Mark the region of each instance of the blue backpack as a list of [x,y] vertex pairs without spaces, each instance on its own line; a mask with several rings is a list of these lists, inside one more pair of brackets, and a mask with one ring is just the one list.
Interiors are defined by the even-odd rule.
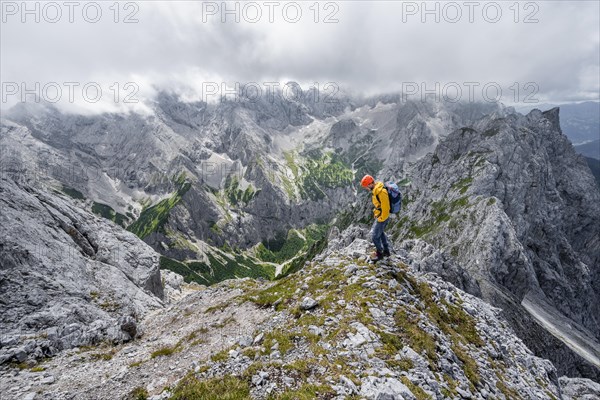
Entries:
[[400,212],[401,208],[402,200],[402,196],[398,186],[396,183],[389,181],[384,184],[384,185],[388,193],[390,206],[390,213],[396,214],[396,213]]

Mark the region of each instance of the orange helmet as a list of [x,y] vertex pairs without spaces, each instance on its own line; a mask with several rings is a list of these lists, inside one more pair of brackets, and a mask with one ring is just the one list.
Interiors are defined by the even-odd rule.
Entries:
[[361,186],[364,187],[366,187],[373,183],[374,182],[374,178],[370,175],[366,175],[362,178],[361,182]]

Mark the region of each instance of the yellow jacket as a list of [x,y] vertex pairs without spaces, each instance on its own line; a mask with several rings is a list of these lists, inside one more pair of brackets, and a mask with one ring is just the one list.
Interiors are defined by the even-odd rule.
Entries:
[[386,189],[383,182],[377,181],[372,191],[372,201],[375,207],[374,212],[374,217],[380,222],[384,222],[389,217],[390,209],[389,197]]

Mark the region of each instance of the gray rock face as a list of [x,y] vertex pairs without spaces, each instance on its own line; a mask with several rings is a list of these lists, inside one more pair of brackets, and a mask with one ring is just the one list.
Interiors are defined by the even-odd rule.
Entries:
[[362,382],[360,395],[369,400],[415,400],[416,398],[406,386],[395,378],[379,378],[374,376],[370,376]]
[[408,254],[411,260],[418,260],[416,265],[412,266],[417,270],[436,273],[445,280],[452,283],[457,287],[475,296],[481,296],[481,291],[478,283],[470,274],[448,255],[436,249],[426,242],[419,240],[408,240],[401,243],[399,250],[405,250]]
[[318,306],[318,302],[315,300],[309,297],[305,297],[302,301],[300,307],[301,309],[306,311],[311,310]]
[[160,272],[164,290],[164,298],[165,302],[172,302],[176,301],[182,297],[182,286],[184,283],[184,278],[180,275],[168,270],[161,270]]
[[10,179],[2,178],[0,182],[0,288],[1,332],[0,361],[23,361],[27,358],[39,358],[53,355],[60,350],[78,346],[95,344],[103,340],[118,342],[133,340],[141,331],[136,322],[151,310],[162,306],[163,291],[158,266],[158,255],[134,235],[107,221],[81,210],[72,200]]
[[561,377],[559,380],[562,389],[563,397],[567,400],[576,399],[587,400],[591,400],[600,398],[600,384],[599,384],[588,379],[578,378],[573,378]]
[[600,230],[600,192],[583,158],[576,154],[568,140],[560,131],[557,108],[543,113],[535,109],[526,116],[509,113],[490,115],[469,126],[454,131],[438,145],[434,152],[399,173],[410,176],[412,183],[405,191],[406,199],[402,223],[388,229],[401,238],[419,237],[449,254],[479,282],[483,298],[506,310],[515,330],[539,354],[556,362],[561,372],[598,378],[598,367],[574,367],[572,358],[559,356],[563,351],[549,350],[551,338],[539,339],[539,327],[519,304],[527,297],[549,306],[570,319],[572,323],[557,328],[567,331],[576,329],[596,343],[600,337]]
[[[582,158],[577,155],[565,136],[561,134],[558,122],[558,108],[544,113],[535,110],[525,117],[511,116],[505,120],[491,119],[477,127],[478,131],[455,132],[444,147],[435,153],[443,166],[457,155],[466,158],[472,152],[487,152],[480,170],[469,175],[464,169],[468,164],[456,165],[456,170],[445,174],[446,178],[471,176],[474,184],[466,191],[473,196],[481,195],[498,199],[498,212],[505,214],[510,220],[501,223],[503,217],[490,218],[495,212],[489,212],[476,244],[502,237],[506,242],[479,253],[479,259],[488,261],[489,275],[499,284],[521,298],[529,291],[540,291],[553,302],[558,309],[593,332],[600,338],[600,290],[598,277],[600,273],[600,232],[596,229],[600,223],[600,194]],[[473,269],[476,256],[467,260],[463,255],[462,260]]]

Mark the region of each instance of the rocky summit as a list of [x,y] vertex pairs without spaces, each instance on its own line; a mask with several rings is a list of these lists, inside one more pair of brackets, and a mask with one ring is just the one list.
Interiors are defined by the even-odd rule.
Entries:
[[[560,127],[560,109],[521,113],[497,103],[444,103],[405,101],[394,95],[363,98],[342,97],[334,104],[295,101],[185,102],[173,95],[160,93],[150,115],[122,114],[80,115],[64,114],[48,104],[20,104],[4,114],[0,124],[0,375],[1,399],[296,399],[592,399],[600,397],[600,230],[600,191],[584,158],[576,153]],[[371,196],[357,184],[365,173],[398,183],[404,198],[401,212],[391,217],[387,232],[393,247],[392,256],[375,265],[367,264],[372,216]]]

